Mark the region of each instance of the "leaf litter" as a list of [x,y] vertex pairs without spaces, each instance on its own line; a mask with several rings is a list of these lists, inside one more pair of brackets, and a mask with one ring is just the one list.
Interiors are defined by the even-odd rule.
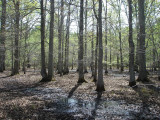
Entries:
[[99,120],[113,119],[124,120],[146,119],[151,120],[160,120],[160,98],[159,89],[160,83],[154,75],[150,76],[151,81],[152,79],[152,84],[147,84],[137,83],[138,88],[132,88],[128,86],[129,75],[126,73],[121,74],[110,71],[108,75],[104,76],[105,90],[100,98],[98,99],[95,85],[92,81],[91,74],[89,73],[85,74],[85,78],[88,83],[84,83],[80,85],[77,84],[78,77],[78,73],[73,73],[60,77],[59,75],[55,75],[56,81],[52,81],[47,83],[39,83],[41,77],[38,72],[29,72],[25,75],[21,73],[15,76],[7,76],[8,72],[0,73],[0,119],[21,120],[29,120],[27,119],[36,120],[72,120],[86,119],[90,120],[94,119]]

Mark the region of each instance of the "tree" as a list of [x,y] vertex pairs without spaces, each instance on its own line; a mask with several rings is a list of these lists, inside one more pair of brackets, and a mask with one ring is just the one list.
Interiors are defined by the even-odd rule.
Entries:
[[98,26],[98,22],[97,20],[96,33],[96,42],[95,55],[95,60],[94,71],[94,75],[93,82],[95,82],[96,84],[97,80],[97,63],[98,59],[97,61],[98,56],[97,58],[98,54],[98,46],[99,32]]
[[49,43],[49,56],[48,61],[49,59],[48,64],[48,81],[51,81],[53,76],[53,71],[54,73],[53,68],[53,44],[54,30],[54,0],[49,1],[51,2],[51,6],[50,17],[50,28]]
[[19,25],[20,17],[20,13],[19,9],[20,1],[18,0],[17,1],[13,0],[13,2],[15,9],[15,44],[14,59],[14,67],[12,71],[12,75],[20,74],[19,73]]
[[94,77],[94,68],[95,70],[94,61],[94,16],[92,15],[93,22],[92,29],[92,34],[91,47],[91,61],[90,66],[91,64],[92,77]]
[[139,53],[138,55],[139,45],[139,27],[138,16],[137,3],[136,1],[135,5],[135,9],[136,23],[136,27],[137,37],[136,35],[137,39],[136,51],[135,62],[135,68],[134,66],[135,71],[137,71],[138,73],[139,69],[138,71],[139,62],[138,57]]
[[5,47],[6,33],[6,0],[2,0],[2,9],[1,24],[0,39],[0,72],[3,72],[5,69]]
[[98,19],[98,17],[95,9],[95,5],[94,0],[93,1],[93,9],[94,15],[97,21],[96,30],[96,41],[95,54],[95,60],[94,71],[94,75],[93,82],[95,82],[96,84],[97,80],[97,62],[98,50],[98,46],[99,32]]
[[46,81],[47,77],[46,69],[45,62],[45,47],[44,43],[45,37],[45,18],[44,9],[43,2],[45,1],[41,0],[40,4],[41,2],[41,72],[42,80],[40,81],[44,82],[42,81]]
[[132,34],[133,34],[132,21],[132,0],[128,0],[129,12],[129,39],[128,37],[129,44],[129,67],[130,77],[129,86],[131,86],[131,87],[135,85],[136,85],[135,79],[134,66],[134,44]]
[[119,23],[119,34],[120,48],[120,59],[121,65],[120,67],[121,69],[120,68],[121,72],[124,71],[123,60],[122,50],[122,46],[121,33],[121,0],[119,0],[119,11],[118,9],[119,15],[118,19]]
[[103,53],[102,38],[102,0],[99,0],[99,6],[98,19],[99,33],[99,43],[98,41],[99,45],[99,55],[98,59],[99,57],[98,62],[98,79],[96,84],[97,86],[96,91],[99,92],[105,91],[104,87],[103,76],[103,66],[102,62],[103,58]]
[[105,18],[105,62],[106,60],[105,67],[105,74],[109,73],[108,72],[107,67],[107,0],[106,1],[106,5]]
[[64,14],[63,16],[64,12],[63,14],[64,6],[64,2],[65,1],[61,0],[61,14],[60,25],[58,31],[58,37],[59,41],[58,45],[59,43],[58,48],[59,52],[58,53],[58,75],[59,73],[61,77],[62,75],[62,68],[63,64],[62,55],[62,38],[63,40],[62,36],[63,24],[63,18]]
[[87,11],[88,13],[87,9],[88,5],[88,1],[86,0],[85,7],[85,47],[84,60],[84,73],[88,73],[87,68]]
[[139,27],[140,25],[139,30],[139,53],[138,51],[139,55],[139,72],[138,81],[140,81],[144,82],[148,81],[146,67],[146,62],[145,47],[145,19],[144,6],[145,0],[138,0],[139,14]]
[[80,0],[80,15],[79,30],[79,43],[78,58],[78,62],[79,76],[78,83],[82,83],[85,82],[83,68],[84,64],[83,66],[83,13],[84,9],[83,6],[84,0]]
[[69,65],[69,41],[70,27],[70,17],[71,11],[70,10],[71,4],[71,0],[70,1],[68,7],[68,13],[66,25],[67,29],[66,33],[66,37],[65,50],[65,55],[64,68],[63,74],[68,74],[69,72],[68,63]]

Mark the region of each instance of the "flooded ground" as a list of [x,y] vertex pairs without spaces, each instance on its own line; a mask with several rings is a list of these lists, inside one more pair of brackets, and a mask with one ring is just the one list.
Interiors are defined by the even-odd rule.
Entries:
[[106,76],[104,76],[105,88],[105,92],[97,94],[95,90],[95,86],[89,74],[85,74],[85,79],[89,83],[77,84],[78,76],[74,71],[71,74],[60,77],[56,74],[56,80],[48,83],[39,83],[41,78],[39,73],[33,73],[31,72],[26,75],[21,74],[16,76],[9,77],[5,77],[6,74],[3,74],[0,81],[0,119],[21,120],[29,120],[27,119],[36,120],[95,120],[110,120],[114,119],[119,120],[160,120],[160,88],[159,90],[160,82],[157,81],[155,76],[150,76],[152,83],[145,84],[137,83],[137,87],[133,89],[128,86],[128,81],[129,77],[128,73],[120,74],[116,72],[111,72]]

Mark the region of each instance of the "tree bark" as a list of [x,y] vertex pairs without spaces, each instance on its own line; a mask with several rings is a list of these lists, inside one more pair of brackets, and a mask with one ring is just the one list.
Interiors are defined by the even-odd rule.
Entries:
[[97,28],[96,33],[97,31],[96,35],[97,33],[96,38],[96,42],[95,55],[95,63],[94,68],[95,66],[94,71],[94,77],[93,82],[95,82],[96,84],[97,80],[97,63],[98,49],[98,45],[99,33],[98,24],[98,20],[97,23],[96,30]]
[[145,0],[138,0],[139,12],[139,26],[140,24],[139,33],[139,42],[140,40],[139,53],[138,51],[139,55],[139,72],[138,81],[146,82],[148,81],[146,67],[146,62],[145,47],[145,19],[144,6]]
[[16,16],[15,21],[15,47],[14,60],[15,58],[14,63],[14,67],[12,72],[12,76],[13,75],[19,74],[19,25],[20,17],[20,13],[19,9],[20,1],[18,0],[17,2],[13,1],[14,2],[15,10],[15,14],[16,14],[15,18]]
[[59,44],[58,47],[59,52],[58,53],[58,75],[59,73],[61,77],[62,75],[62,69],[63,65],[62,56],[62,35],[63,21],[63,14],[64,6],[64,2],[65,1],[61,0],[61,17],[59,29],[58,34],[59,43],[57,44]]
[[91,47],[91,65],[92,77],[94,77],[94,19],[92,15],[93,22],[92,29],[92,34]]
[[135,63],[135,67],[134,68],[136,72],[139,72],[139,67],[138,69],[139,65],[138,55],[139,57],[138,53],[139,47],[139,28],[138,15],[137,7],[137,3],[135,3],[135,9],[136,21],[136,25],[137,37],[137,41],[136,50]]
[[48,81],[51,81],[54,76],[54,72],[53,67],[54,69],[53,64],[53,46],[54,32],[54,0],[49,1],[51,2],[51,6],[50,19],[50,28],[49,43],[49,54],[48,57],[49,55],[48,61],[49,59],[48,64]]
[[71,0],[70,0],[68,8],[68,13],[66,25],[67,29],[66,36],[65,49],[65,64],[64,62],[65,66],[64,64],[64,70],[63,74],[68,74],[69,72],[68,63],[69,65],[69,41],[70,27],[70,8]]
[[87,13],[88,1],[86,0],[85,7],[85,47],[84,60],[84,73],[88,73],[87,68]]
[[79,32],[79,45],[78,58],[78,62],[79,76],[78,83],[82,83],[85,82],[83,68],[84,64],[83,66],[83,49],[84,51],[83,46],[83,10],[84,12],[83,6],[84,0],[80,0],[80,17]]
[[98,79],[96,84],[97,86],[96,91],[99,92],[105,91],[104,87],[103,76],[103,62],[102,64],[103,56],[103,47],[102,43],[103,45],[102,40],[102,0],[99,0],[99,10],[98,17],[98,21],[99,25],[98,23],[99,29],[99,55],[98,59],[99,57],[98,62]]
[[119,35],[120,49],[120,60],[121,64],[120,69],[121,67],[120,71],[123,72],[124,71],[123,60],[122,47],[121,33],[121,0],[119,0],[119,19],[118,17],[119,21]]
[[6,33],[6,0],[2,0],[2,9],[1,24],[0,39],[0,72],[3,72],[5,69],[5,47]]
[[129,42],[129,67],[130,77],[129,86],[131,86],[131,87],[135,85],[136,85],[135,79],[134,66],[134,45],[133,38],[132,33],[133,35],[132,21],[132,0],[128,0],[129,12],[129,36],[128,40]]
[[106,1],[106,5],[105,18],[105,74],[108,74],[107,65],[107,30],[108,32],[107,27],[107,0]]
[[41,0],[41,72],[42,80],[40,81],[45,81],[45,80],[47,77],[46,69],[45,60],[45,42],[44,44],[45,38],[45,16],[44,11],[43,0]]

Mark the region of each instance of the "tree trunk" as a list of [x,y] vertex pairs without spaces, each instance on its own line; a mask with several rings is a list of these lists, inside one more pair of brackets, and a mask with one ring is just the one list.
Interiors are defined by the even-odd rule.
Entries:
[[139,48],[139,25],[137,11],[137,3],[135,3],[135,7],[136,21],[136,25],[137,37],[137,41],[136,50],[136,54],[135,58],[136,56],[135,61],[135,67],[134,68],[136,72],[139,72],[139,68],[138,70],[139,65],[138,54],[139,56],[138,52]]
[[15,51],[14,56],[15,58],[14,63],[14,67],[12,72],[12,76],[13,75],[19,74],[19,27],[20,13],[19,8],[20,2],[18,1],[16,2],[14,2],[15,8],[16,17],[15,22]]
[[145,47],[145,20],[144,5],[144,1],[146,0],[138,0],[139,12],[139,22],[140,28],[139,32],[140,30],[139,35],[139,42],[140,40],[139,53],[138,51],[139,55],[139,72],[138,81],[146,82],[148,81],[146,67],[146,62]]
[[130,77],[129,86],[131,86],[131,87],[135,85],[136,85],[135,79],[134,66],[134,45],[133,38],[132,33],[133,35],[132,21],[132,0],[128,0],[129,10],[129,36],[128,40],[129,42],[129,67]]
[[6,27],[6,0],[2,0],[2,9],[1,24],[0,39],[0,72],[3,72],[5,69],[5,47],[6,33],[6,29],[5,31]]
[[52,77],[54,77],[53,71],[54,73],[53,66],[53,44],[54,30],[54,0],[49,1],[51,2],[51,6],[50,19],[50,28],[49,43],[49,53],[48,57],[49,55],[48,61],[49,59],[48,64],[48,81],[51,81],[52,79]]
[[84,64],[83,66],[83,10],[84,12],[83,7],[84,0],[80,0],[80,17],[79,32],[79,45],[78,58],[78,62],[79,76],[78,83],[82,83],[85,82],[83,68]]
[[92,30],[92,34],[91,47],[91,65],[92,77],[94,77],[94,19],[92,15],[93,21]]
[[84,73],[88,73],[87,68],[87,13],[88,1],[86,0],[85,7],[85,47],[84,60]]
[[[26,51],[27,43],[28,33],[26,31],[25,36],[25,43],[24,52],[24,56],[23,60],[24,58],[23,65],[23,70],[25,75],[26,73]],[[28,30],[28,22],[27,25],[26,30]]]
[[98,47],[98,42],[99,36],[98,38],[99,34],[98,26],[98,22],[97,20],[97,25],[96,30],[97,28],[97,32],[96,35],[97,33],[96,38],[96,42],[95,55],[95,63],[94,76],[93,82],[95,82],[96,84],[97,80],[97,62],[98,50],[97,51]]
[[43,0],[41,0],[41,72],[42,80],[40,81],[45,81],[46,78],[47,80],[47,76],[45,62],[45,42],[44,44],[45,36],[45,16],[44,11]]
[[119,69],[119,54],[117,54],[117,69]]
[[64,64],[64,70],[63,74],[68,74],[69,72],[68,63],[69,65],[69,41],[70,27],[70,8],[71,0],[70,0],[68,8],[68,13],[66,25],[67,29],[66,36],[65,49],[65,64],[64,62],[65,66]]
[[72,58],[72,71],[74,67],[74,63],[73,60],[74,62],[74,57],[75,53],[74,52],[75,46],[73,45]]
[[99,29],[99,55],[98,59],[99,57],[98,62],[98,79],[96,84],[97,86],[96,91],[99,92],[105,91],[104,87],[103,76],[103,62],[102,64],[103,56],[103,47],[102,43],[103,45],[102,40],[102,0],[99,0],[99,10],[98,17],[98,21],[99,25],[98,23]]
[[122,47],[121,33],[121,13],[120,15],[121,11],[121,0],[119,0],[119,35],[120,49],[120,60],[121,64],[120,68],[122,68],[120,70],[121,72],[124,71],[123,60]]
[[[112,53],[111,44],[110,47],[110,71],[112,68]],[[109,30],[110,34],[110,41],[111,39],[111,30]]]
[[61,77],[62,75],[62,69],[63,65],[62,56],[62,35],[63,21],[63,14],[64,4],[63,0],[61,0],[61,17],[59,29],[58,34],[59,43],[57,44],[59,44],[58,47],[59,52],[58,53],[58,75],[59,73]]
[[105,18],[105,74],[108,74],[107,65],[107,0],[106,1],[106,5]]

